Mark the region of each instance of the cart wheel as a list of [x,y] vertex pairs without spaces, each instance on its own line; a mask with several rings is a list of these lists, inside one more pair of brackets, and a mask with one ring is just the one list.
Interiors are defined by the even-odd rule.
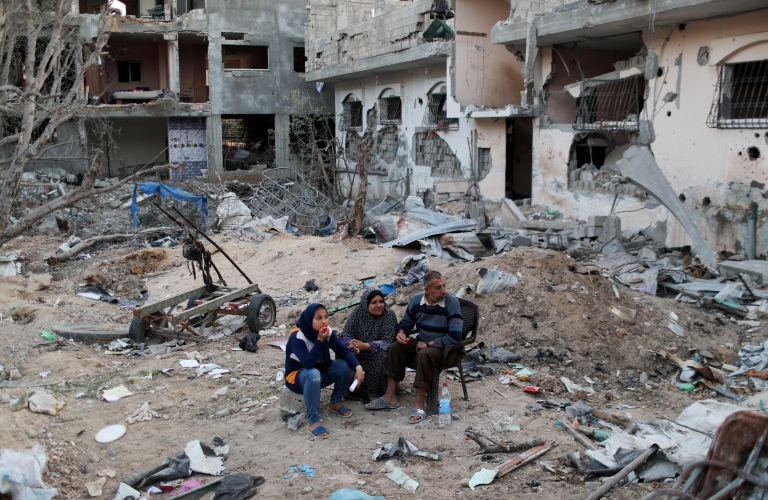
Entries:
[[145,337],[150,336],[149,327],[145,321],[139,317],[135,317],[131,322],[129,326],[129,338],[137,343],[145,343]]
[[276,308],[274,300],[270,296],[263,294],[257,294],[251,300],[247,309],[247,323],[250,331],[258,334],[261,330],[269,328],[274,325],[276,313]]

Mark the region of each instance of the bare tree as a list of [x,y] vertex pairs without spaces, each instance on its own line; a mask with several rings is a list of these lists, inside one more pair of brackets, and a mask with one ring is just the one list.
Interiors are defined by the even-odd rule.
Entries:
[[334,134],[336,115],[332,110],[328,110],[322,98],[293,89],[286,97],[289,102],[291,121],[290,125],[291,141],[291,153],[294,159],[298,161],[302,174],[311,184],[327,194],[334,200],[338,202],[339,196],[338,182],[335,177],[335,167],[339,146]]
[[[83,37],[72,11],[74,0],[0,0],[0,134],[0,171],[4,176],[0,190],[0,246],[22,233],[43,217],[91,195],[102,164],[103,153],[97,149],[87,152],[87,125],[100,122],[96,113],[87,107],[87,91],[84,84],[86,72],[95,65],[108,39],[112,18],[107,15],[109,9],[105,8],[99,19],[95,38],[87,39]],[[22,175],[33,160],[44,157],[47,152],[67,146],[55,142],[57,129],[68,122],[75,125],[78,132],[72,142],[77,144],[89,158],[89,166],[79,187],[28,212],[16,224],[11,224],[11,215],[21,188]],[[143,174],[163,168],[154,167],[139,172],[99,192],[111,191]]]

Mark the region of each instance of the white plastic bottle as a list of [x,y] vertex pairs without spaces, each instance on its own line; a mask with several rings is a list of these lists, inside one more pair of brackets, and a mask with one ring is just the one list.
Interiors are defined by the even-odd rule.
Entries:
[[439,404],[438,427],[443,428],[449,425],[451,421],[451,396],[447,386],[447,382],[443,382],[439,400]]

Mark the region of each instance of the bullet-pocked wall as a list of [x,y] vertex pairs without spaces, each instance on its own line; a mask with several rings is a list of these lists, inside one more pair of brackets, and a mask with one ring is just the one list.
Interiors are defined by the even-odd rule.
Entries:
[[[338,136],[342,144],[354,144],[349,138],[361,137],[372,128],[377,132],[374,147],[377,152],[375,162],[368,171],[368,196],[373,199],[382,199],[389,195],[400,198],[407,193],[414,195],[429,192],[437,202],[450,194],[462,195],[469,187],[471,175],[471,155],[468,140],[477,129],[477,147],[482,150],[482,169],[479,183],[481,194],[490,201],[504,198],[505,119],[484,119],[452,118],[454,124],[447,130],[438,130],[426,123],[425,117],[429,112],[430,94],[445,92],[448,99],[452,99],[448,71],[450,58],[418,69],[391,72],[364,78],[351,78],[336,84],[336,113],[343,113],[345,103],[356,99],[363,103],[362,126],[349,131],[343,120],[338,120]],[[373,122],[384,116],[381,111],[371,113],[383,97],[400,97],[401,117],[397,124]],[[345,190],[350,189],[356,164],[353,151],[337,167]]]
[[[737,122],[724,122],[709,128],[707,123],[713,109],[717,110],[723,97],[723,90],[717,88],[722,69],[735,64],[768,60],[768,9],[735,16],[692,22],[671,26],[657,26],[652,47],[659,56],[659,69],[648,82],[648,97],[640,117],[653,123],[655,139],[650,146],[661,169],[714,250],[744,253],[748,204],[754,200],[759,206],[758,228],[768,224],[768,159],[768,129],[765,114],[761,122],[745,127]],[[577,70],[570,62],[569,51],[558,48],[560,55],[545,47],[539,54],[542,78],[549,79],[548,90],[561,92],[549,95],[546,119],[536,121],[534,129],[533,202],[555,208],[568,217],[584,219],[591,215],[605,215],[610,212],[615,194],[568,190],[568,165],[576,134],[570,122],[577,101],[561,91],[565,64],[572,74]],[[687,233],[672,215],[652,198],[630,196],[622,197],[616,210],[627,234],[655,225],[666,226],[666,236],[660,241],[671,248],[690,244]],[[758,230],[758,255],[768,254],[768,231]],[[768,95],[754,92],[756,106],[766,110]],[[642,35],[645,44],[649,46],[651,38],[646,31]],[[629,141],[638,140],[638,135],[629,135]],[[588,63],[580,56],[583,69]],[[751,69],[759,74],[760,69],[756,65]]]
[[[675,191],[714,249],[743,253],[746,245],[747,207],[753,200],[759,207],[757,255],[768,255],[768,189],[768,116],[765,111],[768,107],[768,9],[731,17],[691,22],[676,26],[657,28],[652,47],[659,53],[660,75],[651,82],[649,111],[654,117],[656,140],[651,146],[657,161]],[[728,111],[722,108],[731,95],[736,99],[744,117],[762,113],[762,120],[751,126],[744,120],[728,120]],[[738,65],[750,72],[744,75],[755,83],[740,81],[738,75],[723,75],[724,80],[733,82],[729,90],[717,85],[722,71],[730,71]],[[687,235],[677,223],[671,223],[667,242],[676,245],[687,242]],[[717,114],[710,116],[711,112],[719,109],[721,121],[708,126],[708,120],[717,122]],[[670,92],[678,95],[666,104],[664,98]],[[646,44],[651,40],[649,34],[645,33]],[[669,35],[667,41],[660,34]]]

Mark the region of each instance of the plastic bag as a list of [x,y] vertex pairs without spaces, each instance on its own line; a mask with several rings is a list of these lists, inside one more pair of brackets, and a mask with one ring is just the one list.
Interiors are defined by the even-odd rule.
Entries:
[[226,476],[221,482],[217,488],[212,500],[242,500],[250,497],[257,493],[257,487],[265,483],[265,479],[261,476],[255,477],[247,474],[239,473]]
[[257,333],[250,333],[240,340],[239,346],[241,350],[252,352],[257,352],[259,348],[257,343],[260,339],[260,335]]
[[36,444],[31,451],[22,452],[6,449],[0,450],[0,494],[9,494],[12,499],[33,500],[48,500],[55,496],[57,491],[44,483],[42,479],[42,472],[46,465],[47,458],[44,449]]

